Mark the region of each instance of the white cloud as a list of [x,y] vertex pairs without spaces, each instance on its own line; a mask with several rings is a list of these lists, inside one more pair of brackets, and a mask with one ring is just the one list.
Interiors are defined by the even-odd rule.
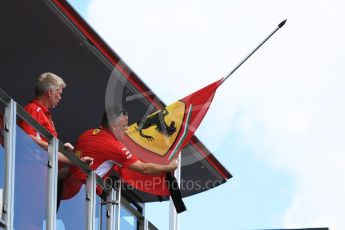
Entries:
[[[280,31],[219,89],[209,112],[198,131],[198,136],[213,149],[223,143],[221,137],[226,135],[235,125],[239,125],[241,138],[256,151],[256,156],[266,160],[273,167],[286,170],[293,175],[298,186],[291,205],[283,216],[283,226],[288,227],[328,226],[332,229],[345,229],[345,221],[342,215],[345,213],[345,181],[342,177],[345,173],[345,143],[345,109],[344,105],[345,71],[343,67],[345,58],[345,33],[343,29],[345,1],[340,0],[266,1],[213,1],[199,0],[183,1],[131,0],[125,1],[95,0],[91,3],[88,13],[88,19],[96,29],[116,51],[161,98],[167,103],[175,101],[225,75],[283,19],[288,18],[286,26]],[[217,132],[217,141],[213,136]]]

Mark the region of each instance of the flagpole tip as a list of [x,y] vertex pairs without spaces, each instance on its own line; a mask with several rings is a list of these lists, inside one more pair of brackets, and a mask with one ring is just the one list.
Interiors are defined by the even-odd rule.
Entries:
[[281,22],[280,23],[278,26],[280,28],[282,28],[285,24],[287,20],[287,19]]

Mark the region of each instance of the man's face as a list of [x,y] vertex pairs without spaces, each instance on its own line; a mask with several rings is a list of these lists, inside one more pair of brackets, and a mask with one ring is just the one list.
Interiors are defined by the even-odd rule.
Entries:
[[62,87],[61,87],[56,90],[49,90],[48,92],[49,108],[53,108],[58,105],[58,104],[61,99],[62,91]]
[[128,116],[124,115],[117,118],[117,119],[112,125],[112,127],[111,127],[114,134],[117,139],[120,140],[124,137],[125,133],[128,129]]

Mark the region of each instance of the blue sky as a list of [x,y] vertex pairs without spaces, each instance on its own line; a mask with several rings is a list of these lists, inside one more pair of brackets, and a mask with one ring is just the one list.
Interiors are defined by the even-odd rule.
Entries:
[[[240,229],[310,227],[328,226],[332,229],[344,229],[345,200],[343,196],[345,189],[344,180],[339,176],[345,173],[344,162],[345,110],[343,105],[345,85],[343,63],[345,59],[345,34],[342,23],[345,19],[343,12],[345,1],[337,0],[298,1],[270,0],[219,1],[199,0],[182,1],[130,0],[125,1],[111,0],[96,0],[84,1],[72,0],[72,4],[119,55],[164,102],[168,104],[224,76],[284,19],[288,19],[286,26],[273,37],[218,90],[211,107],[196,134],[235,177],[215,189],[185,199],[188,211],[180,215],[180,229],[225,229]],[[159,229],[168,229],[168,203],[149,204],[146,215]]]

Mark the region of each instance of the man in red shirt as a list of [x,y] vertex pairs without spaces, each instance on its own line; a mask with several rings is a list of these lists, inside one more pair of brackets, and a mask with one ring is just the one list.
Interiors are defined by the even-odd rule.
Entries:
[[[120,141],[124,136],[128,128],[128,116],[126,112],[115,107],[108,111],[108,114],[104,113],[100,128],[92,129],[85,131],[78,139],[76,145],[76,153],[82,156],[88,156],[93,158],[94,162],[91,167],[97,175],[103,178],[107,177],[115,166],[123,167],[127,167],[140,173],[154,175],[169,172],[173,172],[177,167],[179,163],[178,161],[173,161],[167,165],[161,165],[153,163],[147,163],[140,160],[133,155]],[[68,199],[75,195],[79,191],[81,184],[86,181],[87,175],[80,170],[74,167],[71,171],[72,176],[65,181],[66,183],[64,194],[62,199]],[[100,196],[101,192],[98,187],[97,192]],[[110,121],[108,121],[108,116],[109,116]]]
[[[52,118],[51,113],[49,109],[55,108],[61,99],[61,95],[63,90],[66,86],[65,82],[58,76],[52,73],[43,73],[38,77],[35,87],[35,99],[27,105],[25,106],[25,110],[40,124],[50,132],[53,136],[58,137]],[[31,126],[29,124],[22,120],[19,124],[22,129],[37,142],[40,146],[46,150],[48,149],[48,141],[37,131]],[[58,158],[60,162],[71,163],[63,154],[59,153]],[[70,143],[66,143],[65,146],[68,149],[72,151],[74,148]]]
[[[39,76],[35,85],[35,99],[27,105],[25,106],[25,110],[40,124],[50,132],[53,136],[58,137],[58,135],[53,122],[50,110],[49,109],[55,108],[58,104],[60,102],[63,89],[66,85],[62,78],[52,73],[44,73]],[[40,145],[43,149],[48,150],[48,141],[38,132],[34,128],[24,121],[23,120],[19,122],[20,127],[30,136],[31,136],[36,143]],[[59,168],[58,198],[57,204],[57,208],[59,208],[60,200],[62,189],[63,182],[61,180],[66,176],[67,172],[66,168],[62,168],[64,164],[71,164],[70,160],[66,156],[59,152],[58,154]],[[89,157],[84,157],[80,160],[91,165],[93,161],[93,159]],[[70,151],[74,151],[74,147],[69,143],[65,143],[65,148]]]
[[[50,132],[53,136],[58,137],[58,135],[53,122],[50,110],[49,109],[55,108],[58,104],[61,99],[62,92],[66,85],[62,78],[52,73],[42,73],[39,77],[36,83],[35,88],[35,99],[27,105],[25,106],[25,110],[40,124]],[[19,124],[22,129],[30,136],[34,139],[33,140],[46,150],[48,149],[48,142],[42,135],[26,122],[22,120]],[[61,153],[59,153],[58,158],[59,162],[71,164],[70,160]],[[73,151],[74,147],[69,143],[64,143],[67,150]],[[88,163],[93,162],[91,158],[87,157],[80,160]]]

